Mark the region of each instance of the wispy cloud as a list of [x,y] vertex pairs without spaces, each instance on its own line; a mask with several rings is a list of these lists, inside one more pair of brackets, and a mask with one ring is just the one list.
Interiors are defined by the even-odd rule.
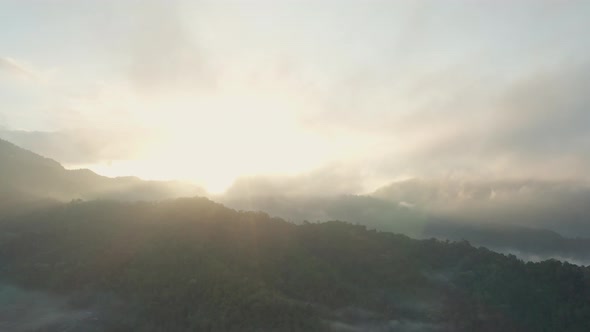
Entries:
[[5,56],[0,56],[0,73],[4,72],[5,73],[10,75],[15,78],[28,80],[38,82],[44,82],[47,78],[47,74],[39,71],[31,66],[31,65],[13,58]]
[[127,130],[123,131],[114,129],[106,130],[98,128],[88,129],[76,129],[56,131],[37,131],[9,130],[0,128],[0,137],[32,151],[66,164],[79,165],[130,159],[141,156],[146,144],[158,138],[158,134],[146,129],[136,128],[131,131]]
[[215,85],[215,79],[209,67],[207,58],[197,36],[187,25],[182,16],[182,10],[178,3],[160,3],[152,2],[137,9],[138,13],[131,32],[127,50],[130,60],[128,66],[128,76],[136,89],[141,93],[153,94],[188,89],[192,91],[210,88]]

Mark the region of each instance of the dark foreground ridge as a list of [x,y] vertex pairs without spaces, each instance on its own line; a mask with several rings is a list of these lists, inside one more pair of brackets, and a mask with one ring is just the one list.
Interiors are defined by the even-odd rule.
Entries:
[[[68,203],[0,221],[0,254],[2,286],[0,292],[0,329],[16,331],[61,331],[65,330],[102,331],[520,331],[588,331],[590,324],[590,269],[556,261],[528,263],[462,242],[443,242],[435,240],[414,240],[402,235],[372,231],[360,226],[339,222],[292,224],[259,212],[237,212],[202,197],[153,203],[100,201]],[[32,327],[27,315],[33,310],[30,303],[45,303],[43,310],[59,304],[59,316],[54,313]]]

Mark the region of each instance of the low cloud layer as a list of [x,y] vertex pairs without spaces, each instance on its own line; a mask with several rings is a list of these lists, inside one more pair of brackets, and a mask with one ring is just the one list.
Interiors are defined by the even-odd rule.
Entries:
[[44,131],[28,131],[8,130],[0,128],[0,137],[28,150],[41,153],[43,156],[51,158],[68,165],[78,165],[89,164],[106,161],[112,161],[126,159],[141,155],[143,147],[147,141],[156,139],[157,135],[146,131],[125,132],[115,130],[81,129],[50,132]]
[[586,182],[574,181],[507,180],[503,181],[493,180],[435,179],[414,179],[394,183],[375,192],[372,196],[394,202],[406,202],[418,209],[428,211],[435,219],[474,225],[508,225],[549,229],[570,237],[590,237],[590,225],[587,217],[590,213],[590,184]]
[[266,176],[246,177],[238,179],[224,194],[227,197],[267,197],[271,196],[282,197],[308,197],[312,196],[321,197],[327,197],[345,194],[358,193],[363,191],[363,177],[356,169],[347,167],[346,165],[333,165],[330,167],[326,167],[302,174],[290,176]]

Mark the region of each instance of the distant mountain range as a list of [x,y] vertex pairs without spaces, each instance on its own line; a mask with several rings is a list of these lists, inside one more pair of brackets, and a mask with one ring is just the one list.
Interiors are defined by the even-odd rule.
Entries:
[[[590,264],[590,240],[585,230],[590,204],[590,192],[584,184],[561,182],[521,181],[465,181],[413,179],[391,183],[368,195],[280,195],[280,189],[267,194],[264,190],[243,190],[244,183],[239,181],[223,195],[211,198],[237,210],[257,210],[281,217],[292,222],[340,220],[363,225],[378,230],[404,234],[416,238],[432,238],[469,241],[473,244],[487,247],[498,251],[518,254],[522,258],[536,260],[547,258],[565,259],[580,264]],[[135,177],[112,178],[101,176],[87,169],[67,170],[55,160],[46,158],[0,139],[0,216],[47,205],[79,199],[84,200],[105,199],[131,201],[153,201],[179,197],[206,196],[206,191],[201,188],[181,182],[145,181]],[[258,187],[254,181],[249,187]]]

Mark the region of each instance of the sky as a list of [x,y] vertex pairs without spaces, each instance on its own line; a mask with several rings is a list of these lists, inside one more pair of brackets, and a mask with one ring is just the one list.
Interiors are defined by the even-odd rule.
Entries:
[[351,193],[366,192],[396,179],[415,177],[530,178],[587,181],[590,162],[590,51],[590,1],[458,1],[302,1],[130,1],[0,0],[0,137],[58,161],[68,168],[88,168],[107,176],[135,175],[147,179],[175,179],[192,181],[212,192],[222,192],[240,177],[298,177],[334,190]]

